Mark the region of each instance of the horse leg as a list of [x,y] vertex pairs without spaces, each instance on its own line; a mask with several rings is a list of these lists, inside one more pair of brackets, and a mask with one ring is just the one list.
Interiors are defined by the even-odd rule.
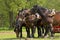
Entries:
[[42,36],[41,31],[41,27],[39,26],[37,26],[38,33],[38,37],[41,37]]
[[42,30],[42,34],[44,34],[44,27],[45,26],[41,25]]
[[16,37],[19,38],[19,30],[17,28],[15,32],[16,33]]
[[27,35],[28,38],[30,38],[30,28],[28,27],[26,27]]
[[44,36],[46,36],[49,32],[50,30],[51,34],[51,37],[55,36],[53,35],[53,31],[52,24],[49,24],[46,28],[46,30]]
[[45,32],[44,37],[48,34],[49,30],[49,27],[48,24],[45,28]]
[[19,32],[16,32],[16,37],[19,38]]
[[54,35],[53,28],[52,24],[51,23],[50,26],[51,37],[54,37],[53,33]]
[[16,32],[16,37],[19,38],[19,28],[18,27],[20,26],[16,26],[14,30],[15,34]]
[[35,28],[36,30],[35,26],[31,28],[32,36],[34,39]]
[[22,27],[21,25],[20,32],[20,38],[22,38]]
[[34,34],[36,30],[36,26],[34,26]]

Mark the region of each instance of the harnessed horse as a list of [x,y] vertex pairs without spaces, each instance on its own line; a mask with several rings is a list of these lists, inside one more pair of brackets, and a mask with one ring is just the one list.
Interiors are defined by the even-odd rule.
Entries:
[[[22,10],[19,10],[17,17],[16,17],[15,28],[14,28],[14,32],[16,33],[16,37],[19,38],[19,35],[20,35],[20,37],[22,37],[22,26],[26,26],[23,20],[24,19],[24,16],[23,17],[21,12],[23,11],[23,9]],[[25,10],[25,9],[24,10]]]
[[27,10],[24,10],[20,12],[19,13],[19,17],[17,21],[16,28],[15,26],[15,31],[17,35],[18,38],[19,36],[19,31],[21,34],[20,38],[21,36],[22,38],[22,29],[23,23],[26,28],[27,32],[27,37],[30,37],[30,27],[32,31],[31,33],[31,37],[35,37],[34,36],[35,25],[34,27],[36,20],[36,16],[34,14],[33,15],[29,9],[25,9]]
[[60,11],[57,11],[54,17],[54,21],[53,26],[60,26]]
[[56,13],[54,17],[53,28],[54,35],[56,33],[60,33],[59,28],[60,30],[60,11],[56,11]]
[[[53,24],[53,18],[55,14],[55,11],[54,10],[51,11],[37,5],[33,6],[33,8],[31,9],[33,13],[35,14],[35,13],[38,13],[41,16],[42,19],[41,20],[42,20],[43,25],[46,25],[47,27],[46,27],[46,31],[44,35],[44,38],[47,34],[50,31],[51,32],[51,37],[53,37],[53,25],[52,24]],[[39,30],[38,30],[39,31]],[[38,33],[39,33],[39,32]]]

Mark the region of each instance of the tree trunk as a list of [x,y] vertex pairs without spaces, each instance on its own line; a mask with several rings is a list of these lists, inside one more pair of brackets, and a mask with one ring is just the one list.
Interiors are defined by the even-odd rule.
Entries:
[[12,27],[13,19],[13,12],[9,11],[9,25],[10,23],[9,29],[14,28]]

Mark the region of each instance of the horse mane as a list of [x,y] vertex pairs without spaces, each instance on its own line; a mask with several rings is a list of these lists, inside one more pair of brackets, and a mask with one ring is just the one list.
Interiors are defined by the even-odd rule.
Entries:
[[31,8],[32,12],[37,13],[39,13],[40,16],[45,19],[46,18],[44,14],[43,13],[45,12],[42,12],[46,10],[46,9],[40,6],[36,5],[34,5],[32,9]]

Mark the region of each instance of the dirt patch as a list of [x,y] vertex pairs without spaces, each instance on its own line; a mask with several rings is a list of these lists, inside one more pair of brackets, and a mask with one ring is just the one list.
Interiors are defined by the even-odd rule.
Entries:
[[[12,32],[8,31],[6,32],[0,32],[0,35],[5,34],[15,34],[15,32]],[[26,32],[22,32],[25,34],[26,34]]]
[[0,36],[2,34],[16,34],[13,32],[0,32]]

